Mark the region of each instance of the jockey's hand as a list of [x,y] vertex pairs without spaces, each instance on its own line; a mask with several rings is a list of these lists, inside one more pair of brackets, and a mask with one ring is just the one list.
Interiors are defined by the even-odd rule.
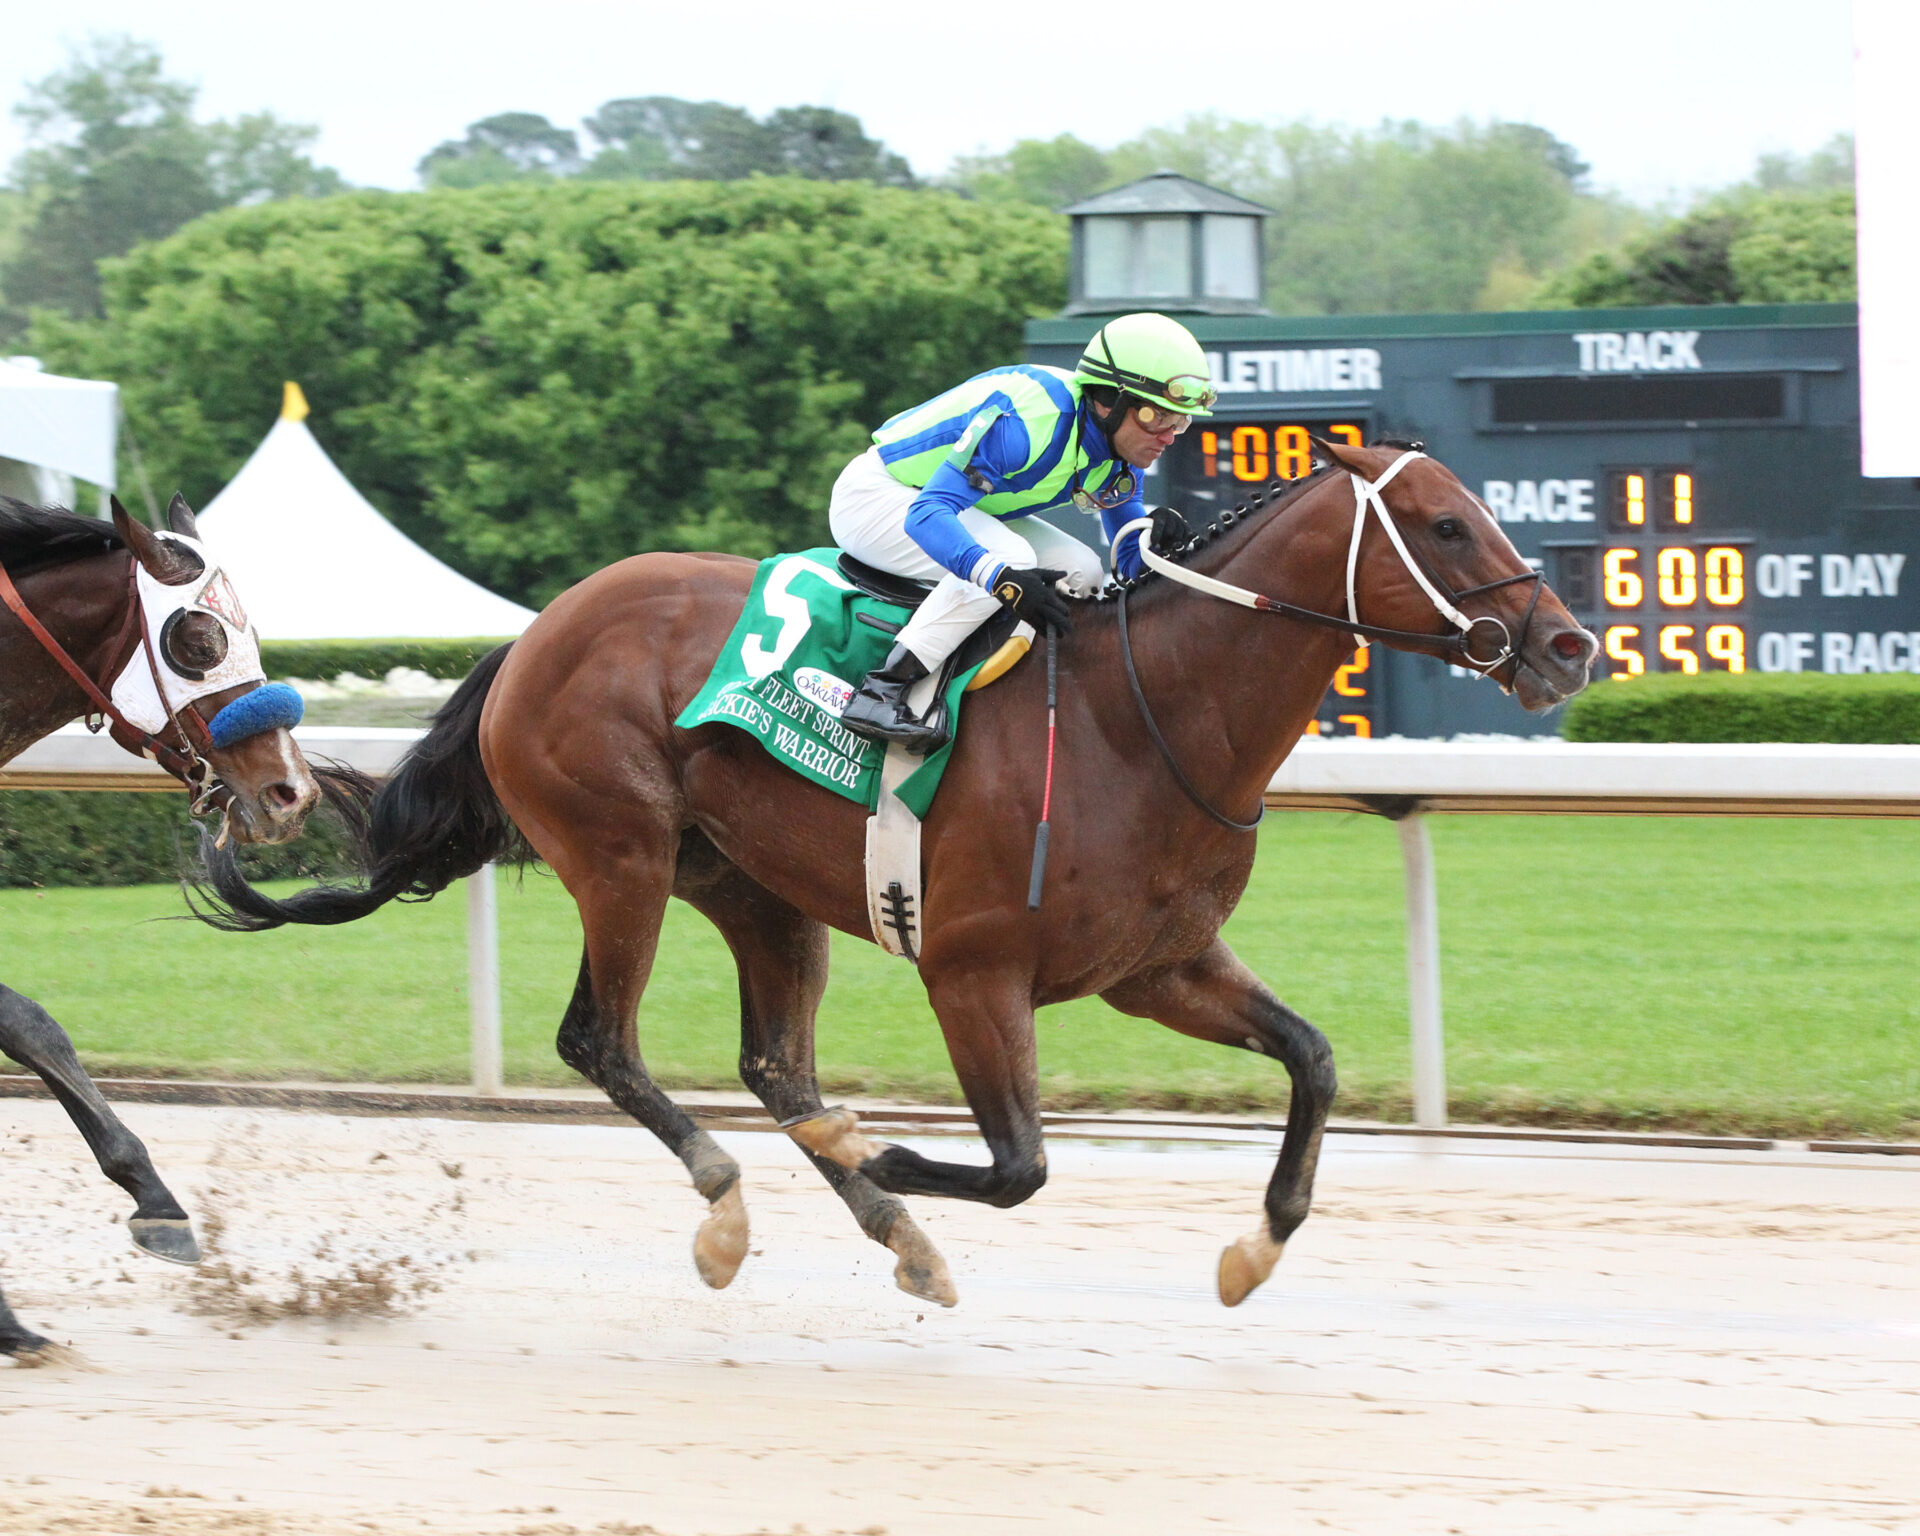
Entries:
[[1053,585],[1067,574],[1059,568],[1006,569],[995,583],[992,593],[1037,630],[1051,626],[1063,634],[1071,629],[1071,616],[1067,605]]
[[1148,537],[1149,547],[1159,554],[1171,556],[1185,546],[1192,537],[1192,531],[1184,515],[1178,510],[1168,505],[1152,508],[1150,515],[1152,525]]

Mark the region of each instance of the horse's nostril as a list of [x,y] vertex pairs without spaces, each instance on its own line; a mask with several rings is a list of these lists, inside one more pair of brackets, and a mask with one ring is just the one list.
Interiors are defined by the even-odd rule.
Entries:
[[1574,661],[1584,656],[1587,647],[1585,637],[1581,632],[1569,630],[1555,635],[1550,642],[1551,649],[1563,660]]
[[299,793],[291,784],[281,781],[268,786],[263,792],[263,798],[276,808],[284,811],[292,809],[299,801]]

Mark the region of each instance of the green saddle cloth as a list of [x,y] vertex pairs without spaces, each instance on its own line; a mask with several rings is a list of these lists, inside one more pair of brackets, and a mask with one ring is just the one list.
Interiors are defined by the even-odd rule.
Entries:
[[[751,735],[775,759],[822,786],[871,809],[877,804],[885,748],[846,731],[837,715],[867,673],[883,664],[910,610],[872,598],[854,588],[837,570],[837,549],[821,548],[762,560],[745,605],[703,688],[673,722],[684,730],[711,723],[726,724]],[[934,753],[899,786],[897,797],[919,817],[925,817],[951,753],[952,743]],[[949,678],[944,695],[950,728],[957,734],[963,690],[979,668],[979,663]],[[860,620],[863,614],[886,623],[886,630]]]

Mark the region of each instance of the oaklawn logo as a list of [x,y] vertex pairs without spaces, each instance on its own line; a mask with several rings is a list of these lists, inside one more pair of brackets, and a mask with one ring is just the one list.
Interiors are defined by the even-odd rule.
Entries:
[[850,700],[855,690],[853,686],[832,673],[813,667],[802,667],[795,670],[792,679],[795,689],[837,718]]

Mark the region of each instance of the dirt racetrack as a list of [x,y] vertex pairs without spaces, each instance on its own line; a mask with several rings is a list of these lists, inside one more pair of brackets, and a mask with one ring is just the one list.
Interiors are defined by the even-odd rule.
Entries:
[[[225,1222],[213,1271],[172,1271],[132,1251],[118,1225],[127,1208],[51,1103],[0,1101],[7,1203],[1,1273],[23,1319],[84,1352],[94,1367],[0,1371],[0,1532],[322,1535],[350,1532],[966,1533],[1061,1532],[1730,1533],[1920,1530],[1920,1158],[1555,1147],[1335,1136],[1322,1165],[1318,1208],[1267,1287],[1234,1312],[1211,1295],[1217,1249],[1251,1227],[1272,1154],[1265,1146],[1054,1144],[1052,1183],[1015,1212],[918,1200],[915,1214],[951,1262],[962,1303],[943,1313],[894,1290],[889,1256],[868,1242],[781,1136],[725,1136],[745,1167],[753,1252],[731,1290],[709,1293],[695,1278],[688,1245],[702,1206],[673,1161],[644,1133],[618,1128],[132,1106],[127,1113],[196,1215]],[[350,1315],[275,1317],[290,1304]],[[944,1156],[979,1156],[974,1143],[945,1140]]]

